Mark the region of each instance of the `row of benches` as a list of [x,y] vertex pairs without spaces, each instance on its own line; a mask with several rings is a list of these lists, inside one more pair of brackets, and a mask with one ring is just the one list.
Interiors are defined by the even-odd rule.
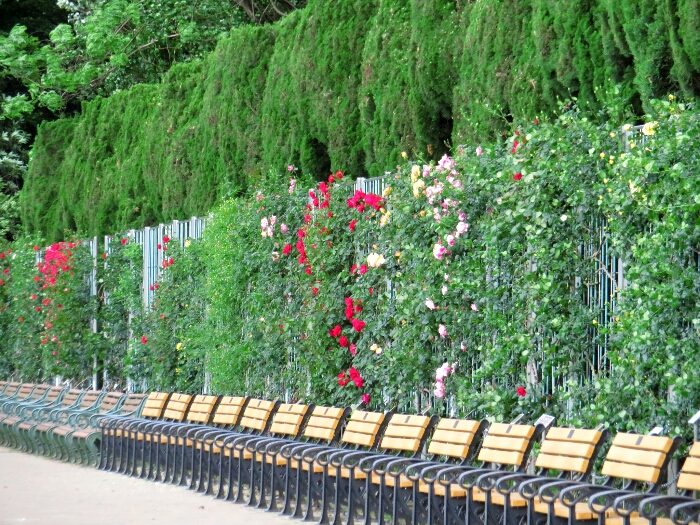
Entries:
[[[550,427],[546,432],[542,425],[505,424],[364,411],[277,402],[239,397],[197,396],[154,392],[147,396],[141,411],[104,410],[93,420],[93,433],[99,428],[99,468],[186,486],[191,489],[312,521],[317,513],[319,523],[352,523],[357,519],[382,523],[388,518],[394,523],[464,523],[471,525],[586,523],[633,525],[651,523],[685,525],[698,522],[700,502],[693,497],[693,491],[700,490],[700,444],[693,444],[676,483],[683,496],[661,495],[668,463],[680,444],[680,438],[617,433],[602,464],[603,484],[592,484],[594,464],[609,438],[608,431]],[[535,461],[536,474],[525,473],[534,446],[539,448]]]

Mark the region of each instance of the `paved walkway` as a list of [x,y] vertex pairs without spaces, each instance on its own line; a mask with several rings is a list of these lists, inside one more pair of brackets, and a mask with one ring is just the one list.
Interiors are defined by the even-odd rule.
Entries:
[[104,472],[31,455],[0,447],[0,525],[30,524],[45,525],[253,525],[289,525],[298,521],[260,510],[246,508],[242,505],[216,500],[179,487],[137,479],[114,473]]

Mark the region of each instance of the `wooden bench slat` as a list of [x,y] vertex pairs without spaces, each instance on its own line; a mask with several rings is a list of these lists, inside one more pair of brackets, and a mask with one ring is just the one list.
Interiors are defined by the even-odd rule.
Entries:
[[654,483],[658,480],[660,470],[657,468],[647,466],[635,465],[606,460],[601,471],[603,475],[607,475],[619,478],[623,478]]
[[283,414],[277,413],[274,418],[273,423],[284,423],[298,426],[302,422],[304,417],[302,414],[284,413]]
[[379,430],[380,424],[378,423],[369,423],[357,421],[349,421],[345,432],[351,431],[355,433],[373,435]]
[[448,419],[443,417],[436,426],[436,430],[446,430],[460,432],[464,432],[473,434],[477,432],[480,424],[478,421],[470,420]]
[[469,446],[457,444],[440,442],[433,440],[428,449],[428,454],[433,454],[458,458],[465,458],[469,450]]
[[263,430],[266,425],[266,421],[259,419],[250,418],[244,416],[241,420],[240,424],[242,427],[249,428],[257,430]]
[[344,409],[335,407],[316,406],[312,413],[313,416],[317,416],[325,418],[339,419],[344,413]]
[[355,411],[352,415],[350,419],[352,421],[362,421],[368,423],[375,423],[380,424],[383,422],[385,415],[382,413],[377,412]]
[[316,416],[312,415],[309,420],[307,426],[311,427],[315,427],[329,429],[335,429],[340,421],[339,419],[335,419],[323,417]]
[[335,429],[318,427],[319,426],[307,426],[304,432],[304,435],[309,438],[313,438],[325,440],[330,440],[334,437]]
[[551,427],[546,435],[546,440],[551,440],[582,443],[597,444],[601,437],[602,432],[596,430],[586,429],[573,429],[561,427]]
[[281,404],[277,411],[277,414],[284,413],[297,414],[304,415],[308,409],[308,405],[298,404]]
[[662,466],[666,458],[666,454],[662,452],[624,448],[619,446],[613,445],[608,452],[605,460],[611,460],[616,462],[658,468]]
[[299,428],[299,424],[290,424],[290,423],[274,421],[270,428],[270,432],[277,434],[283,434],[296,436],[298,432]]
[[618,433],[613,440],[613,444],[618,446],[643,450],[658,451],[666,453],[670,450],[673,440],[667,437],[659,436],[651,436],[635,434],[622,433]]
[[397,437],[383,437],[380,443],[380,447],[385,449],[398,450],[402,450],[416,452],[420,444],[420,439],[408,439]]
[[697,443],[694,443],[690,450],[688,455],[694,457],[700,457],[700,442],[695,442]]
[[420,439],[423,435],[426,427],[418,427],[399,425],[395,425],[391,422],[387,427],[383,435],[389,437],[403,438]]
[[369,447],[373,445],[375,436],[373,433],[368,434],[362,433],[353,432],[352,430],[346,430],[343,434],[342,441],[346,443],[350,443]]
[[261,420],[266,421],[269,417],[271,410],[267,409],[260,409],[253,407],[248,406],[244,412],[245,417],[257,419]]
[[677,483],[678,489],[691,490],[700,490],[700,474],[682,472],[679,477]]
[[696,474],[700,474],[700,457],[688,457],[685,461],[681,470],[682,472],[686,472]]
[[492,423],[488,430],[488,436],[500,436],[517,437],[530,439],[534,433],[535,427],[530,425],[523,425],[500,423]]
[[510,451],[524,452],[529,445],[529,439],[527,438],[503,437],[489,434],[485,436],[482,446],[482,449],[494,449]]
[[561,455],[552,455],[545,453],[540,453],[536,461],[536,467],[541,468],[545,468],[575,472],[585,472],[589,463],[589,459],[580,457],[569,457]]
[[541,452],[549,454],[564,456],[590,458],[595,450],[595,446],[587,443],[570,443],[562,441],[553,441],[548,438],[542,443]]
[[475,433],[463,432],[459,432],[451,430],[437,429],[434,433],[432,439],[433,442],[440,442],[449,444],[470,445],[474,437]]
[[491,449],[484,449],[483,446],[479,453],[478,460],[489,463],[493,463],[513,465],[521,465],[523,458],[523,453],[519,452]]

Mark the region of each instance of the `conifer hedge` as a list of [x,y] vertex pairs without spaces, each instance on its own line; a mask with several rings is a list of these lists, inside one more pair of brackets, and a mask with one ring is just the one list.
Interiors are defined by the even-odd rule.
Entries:
[[38,135],[23,197],[23,219],[30,231],[61,239],[64,228],[94,235],[206,212],[223,196],[242,193],[262,175],[292,163],[305,173],[319,177],[340,168],[353,177],[378,175],[396,165],[400,150],[438,160],[450,146],[499,134],[512,119],[553,118],[560,99],[575,98],[580,106],[596,112],[610,87],[617,84],[639,114],[652,111],[649,100],[672,92],[691,99],[700,93],[700,0],[577,0],[563,3],[553,0],[486,0],[474,3],[459,0],[339,0],[335,2],[315,0],[272,26],[235,28],[206,60],[176,65],[160,85],[145,85],[85,104],[80,116],[43,125]]

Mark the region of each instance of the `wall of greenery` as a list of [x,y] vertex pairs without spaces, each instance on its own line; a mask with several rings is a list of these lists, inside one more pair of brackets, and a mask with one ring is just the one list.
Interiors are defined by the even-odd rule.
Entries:
[[[60,372],[77,379],[89,375],[95,350],[101,362],[120,363],[109,371],[113,378],[143,380],[148,387],[198,392],[206,382],[215,393],[276,396],[339,405],[364,401],[374,409],[424,410],[445,414],[450,406],[459,414],[507,420],[522,412],[530,419],[545,412],[558,416],[559,422],[592,427],[602,422],[619,430],[646,431],[661,424],[671,433],[688,434],[687,420],[700,406],[698,311],[700,223],[700,158],[700,114],[672,97],[652,103],[644,128],[629,136],[635,113],[614,100],[593,116],[570,104],[552,123],[531,120],[513,123],[505,136],[456,148],[452,158],[404,160],[390,174],[384,195],[355,194],[352,182],[338,172],[317,184],[293,167],[282,175],[261,178],[246,196],[229,198],[216,209],[202,240],[180,245],[164,238],[168,256],[151,312],[138,314],[137,246],[127,241],[99,262],[107,295],[121,293],[122,300],[110,300],[111,316],[102,320],[104,306],[81,301],[80,280],[62,271],[67,284],[54,287],[71,296],[77,315],[55,320],[68,357],[53,356],[44,313],[34,309],[55,290],[35,280],[36,266],[32,244],[17,245],[0,289],[2,295],[0,364],[6,377],[45,378]],[[600,300],[591,300],[599,282],[609,277],[604,258],[612,255],[621,258],[627,284]],[[86,328],[88,319],[97,314],[103,334],[94,336]]]
[[585,0],[564,3],[546,0],[464,2],[460,0],[401,1],[393,0],[345,0],[331,3],[315,0],[272,25],[235,28],[207,58],[175,66],[160,84],[140,86],[85,104],[81,115],[41,126],[22,199],[23,220],[30,232],[40,232],[51,240],[62,238],[64,228],[95,234],[205,213],[215,202],[253,187],[262,174],[292,164],[317,179],[330,170],[344,169],[351,177],[379,175],[399,162],[401,150],[436,161],[453,145],[496,137],[516,119],[556,119],[560,100],[576,99],[579,106],[593,113],[601,109],[607,92],[617,85],[637,116],[653,111],[649,100],[672,92],[690,99],[700,94],[700,42],[694,30],[700,19],[699,0],[673,2]]

